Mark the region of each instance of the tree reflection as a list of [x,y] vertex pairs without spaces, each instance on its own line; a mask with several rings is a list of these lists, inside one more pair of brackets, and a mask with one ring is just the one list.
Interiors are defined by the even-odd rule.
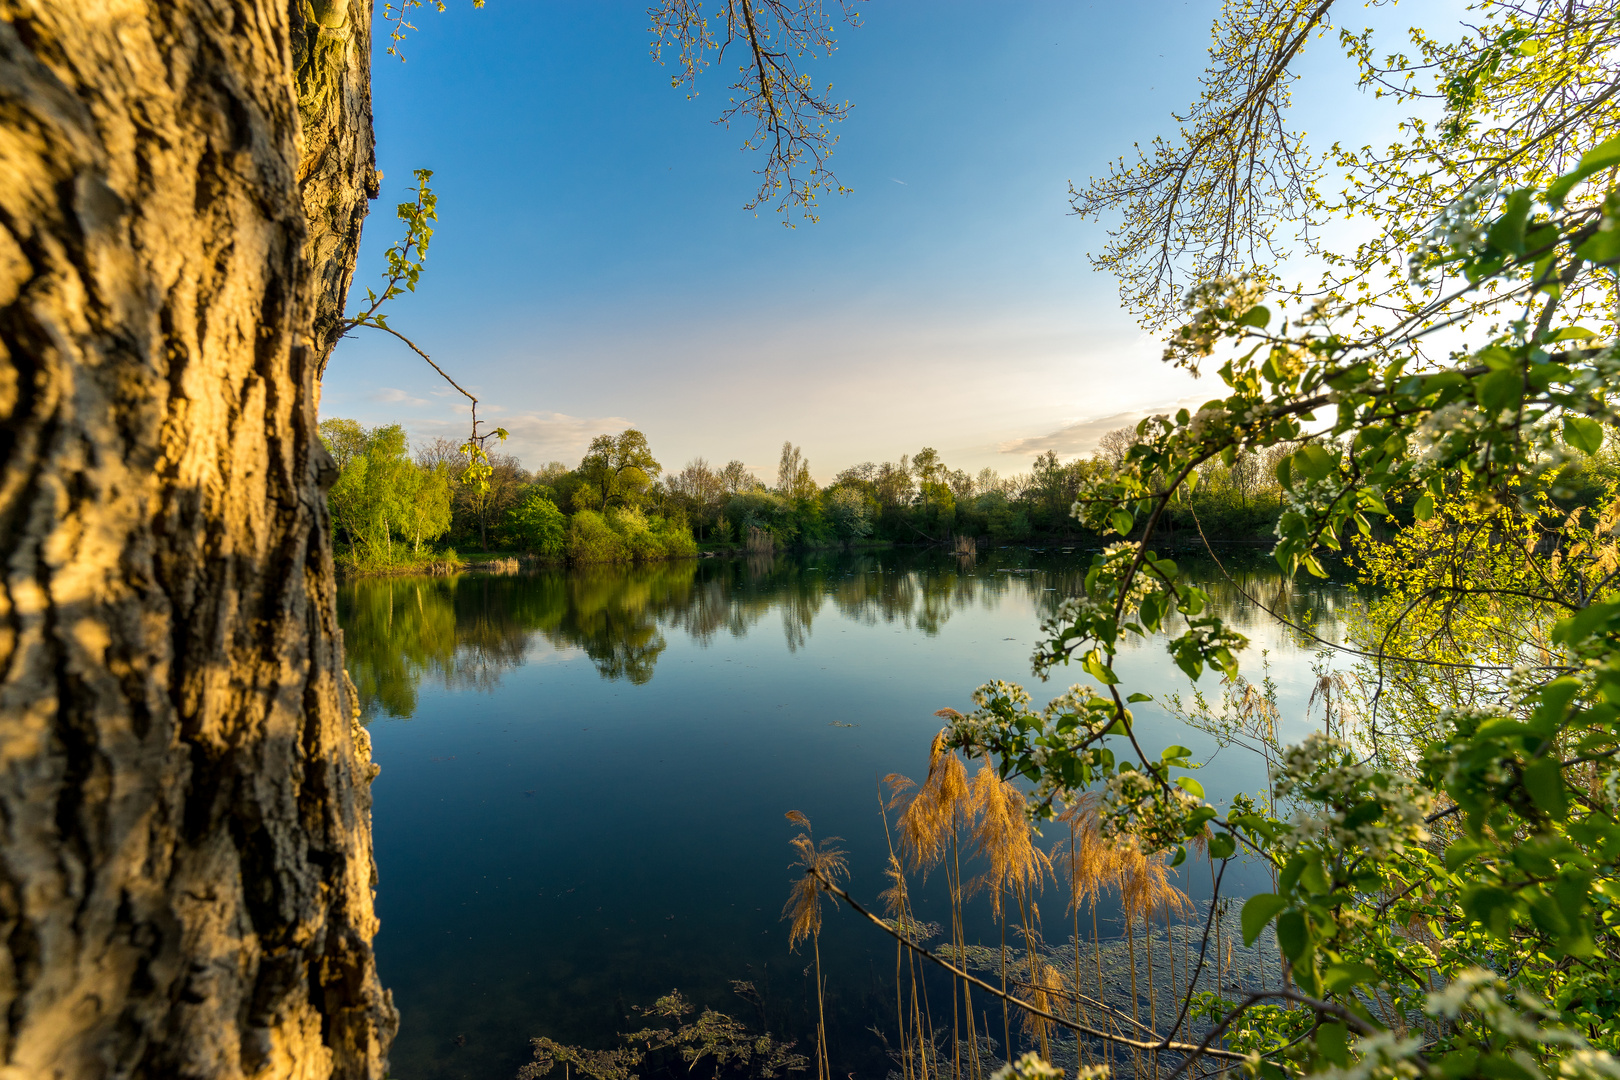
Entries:
[[[791,653],[809,644],[816,622],[827,612],[864,625],[895,624],[933,636],[958,612],[975,605],[991,608],[1011,596],[1022,596],[1042,617],[1082,590],[1087,558],[1035,561],[1024,549],[1000,549],[967,558],[944,552],[900,552],[756,555],[744,560],[689,560],[634,566],[598,566],[511,576],[465,575],[447,578],[365,578],[346,583],[338,595],[349,669],[359,691],[364,716],[411,717],[423,679],[450,689],[492,689],[505,673],[525,663],[538,643],[585,653],[603,678],[647,684],[673,633],[706,647],[721,633],[742,639],[773,613],[780,618],[784,642]],[[1304,625],[1337,622],[1332,589],[1289,587],[1269,565],[1226,566],[1231,582],[1212,564],[1193,564],[1182,571],[1205,587],[1227,620],[1240,628],[1257,615],[1245,592]]]

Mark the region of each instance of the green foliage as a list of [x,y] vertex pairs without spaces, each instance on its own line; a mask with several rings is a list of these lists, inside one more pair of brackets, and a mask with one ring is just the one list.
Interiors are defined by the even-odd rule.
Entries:
[[335,460],[343,463],[338,477],[327,495],[335,526],[350,544],[350,563],[374,569],[390,567],[421,559],[423,541],[432,542],[447,533],[450,522],[448,477],[440,470],[425,469],[410,461],[405,433],[399,425],[387,425],[368,430],[350,420],[334,419],[322,423],[321,434]]
[[568,555],[571,562],[579,564],[629,562],[634,557],[621,536],[602,515],[592,510],[579,510],[571,518],[568,536]]
[[831,489],[826,498],[828,517],[838,537],[846,541],[860,541],[870,535],[872,529],[871,506],[866,498],[857,490],[841,486]]
[[[1083,483],[1073,512],[1094,531],[1132,536],[1095,555],[1083,589],[1044,623],[1033,666],[1040,676],[1074,662],[1099,686],[1077,686],[1037,712],[1019,687],[989,683],[947,731],[948,744],[985,755],[1034,784],[1037,817],[1100,785],[1105,835],[1128,836],[1145,852],[1244,849],[1269,864],[1277,885],[1243,907],[1245,938],[1273,925],[1294,989],[1275,1013],[1258,1009],[1265,996],[1203,1003],[1238,1045],[1256,1048],[1250,1071],[1274,1078],[1333,1070],[1365,1078],[1604,1077],[1620,1072],[1615,1025],[1576,1024],[1610,1006],[1606,988],[1620,980],[1620,599],[1612,599],[1615,509],[1591,519],[1554,513],[1565,464],[1601,450],[1586,421],[1615,423],[1616,353],[1561,317],[1569,287],[1597,255],[1616,261],[1594,238],[1620,233],[1620,198],[1612,193],[1573,210],[1562,204],[1567,180],[1535,192],[1468,196],[1413,248],[1414,274],[1436,272],[1527,307],[1481,346],[1439,362],[1419,362],[1416,344],[1446,323],[1456,297],[1442,297],[1409,318],[1400,334],[1353,335],[1319,305],[1292,318],[1261,306],[1262,289],[1238,279],[1198,287],[1167,357],[1189,367],[1220,353],[1226,396],[1143,423],[1121,462]],[[1209,594],[1149,547],[1170,513],[1218,460],[1228,469],[1242,454],[1270,456],[1282,495],[1274,555],[1284,572],[1323,575],[1322,555],[1409,503],[1416,521],[1390,546],[1362,540],[1369,574],[1391,592],[1371,605],[1362,637],[1378,665],[1377,722],[1357,732],[1318,732],[1295,746],[1274,745],[1270,800],[1235,799],[1224,815],[1180,774],[1194,766],[1181,746],[1153,758],[1140,747],[1116,657],[1133,641],[1160,634],[1189,678],[1212,668],[1234,681],[1245,638],[1210,611]],[[1383,680],[1391,648],[1404,650],[1406,686],[1388,693]]]
[[595,509],[604,512],[611,506],[637,506],[643,501],[651,485],[661,472],[661,466],[653,457],[645,435],[636,429],[627,429],[617,437],[601,435],[594,438],[577,471],[590,493],[586,496],[595,500]]
[[567,519],[543,490],[537,486],[530,489],[522,501],[508,512],[508,532],[523,550],[548,558],[557,559],[565,555],[568,526]]
[[575,563],[608,563],[645,562],[696,556],[697,547],[689,529],[685,525],[673,524],[658,516],[648,516],[638,509],[614,507],[605,516],[589,509],[575,512],[570,523],[567,546],[570,560]]

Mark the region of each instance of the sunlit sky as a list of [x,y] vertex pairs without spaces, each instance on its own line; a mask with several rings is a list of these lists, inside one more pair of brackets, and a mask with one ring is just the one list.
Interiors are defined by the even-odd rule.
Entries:
[[[1085,255],[1102,247],[1105,227],[1070,215],[1067,190],[1156,134],[1174,133],[1172,114],[1194,98],[1218,4],[1202,0],[1126,4],[877,0],[859,5],[864,25],[840,32],[838,52],[808,68],[854,105],[831,164],[853,194],[825,197],[820,223],[785,229],[775,213],[745,211],[762,157],[738,151],[745,132],[715,126],[734,64],[708,70],[691,101],[650,58],[645,4],[491,0],[482,11],[455,0],[447,13],[420,12],[401,63],[385,54],[381,20],[373,78],[382,194],[368,222],[353,298],[379,279],[383,250],[400,232],[392,213],[419,166],[433,169],[441,217],[418,292],[395,303],[391,320],[484,401],[479,414],[512,432],[506,447],[532,469],[551,459],[575,464],[592,436],[638,426],[670,471],[700,455],[717,464],[738,457],[771,481],[783,439],[801,445],[819,481],[860,460],[892,460],[930,444],[950,467],[1018,472],[1046,448],[1065,458],[1090,451],[1100,433],[1142,415],[1219,393],[1158,362],[1159,344],[1120,309],[1113,279],[1091,269]],[[363,329],[339,346],[324,384],[322,416],[404,424],[416,440],[466,432],[465,402],[401,344]],[[1319,40],[1308,55],[1294,113],[1315,141],[1383,139],[1333,40]],[[1356,28],[1389,14],[1349,5],[1340,16]]]

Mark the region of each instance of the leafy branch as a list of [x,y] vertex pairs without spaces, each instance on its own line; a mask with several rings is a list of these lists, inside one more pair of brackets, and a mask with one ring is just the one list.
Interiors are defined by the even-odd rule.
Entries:
[[437,198],[429,186],[433,170],[417,169],[414,173],[417,183],[414,200],[397,204],[396,215],[405,226],[405,234],[385,251],[384,287],[381,292],[367,287],[367,302],[357,314],[341,322],[340,338],[359,326],[382,331],[402,342],[426,362],[454,389],[469,400],[472,425],[469,438],[459,447],[468,463],[461,476],[461,481],[485,491],[493,471],[486,445],[490,437],[502,442],[509,436],[503,427],[480,434],[477,414],[478,398],[459,384],[418,345],[409,337],[389,325],[384,305],[408,292],[414,293],[421,276],[437,219]]
[[[816,222],[817,194],[828,189],[844,195],[852,190],[840,183],[826,162],[838,140],[828,126],[846,118],[851,105],[831,98],[831,85],[818,89],[798,65],[801,58],[830,54],[836,47],[832,20],[823,0],[723,0],[723,30],[716,31],[702,9],[702,0],[664,0],[649,10],[652,57],[663,65],[666,48],[675,50],[678,70],[671,78],[672,88],[686,88],[688,99],[697,96],[696,81],[712,52],[720,63],[733,44],[746,43],[746,54],[729,89],[735,94],[715,122],[728,128],[737,120],[751,121],[755,130],[744,139],[743,150],[767,149],[765,164],[756,171],[762,183],[744,209],[754,211],[772,201],[787,227],[794,227],[788,212],[795,207],[807,221]],[[860,25],[855,0],[838,0],[842,17],[851,27]]]

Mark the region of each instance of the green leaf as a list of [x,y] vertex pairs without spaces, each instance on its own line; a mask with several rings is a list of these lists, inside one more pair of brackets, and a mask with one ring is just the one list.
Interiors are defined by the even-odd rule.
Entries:
[[1562,820],[1567,816],[1568,808],[1560,760],[1550,756],[1536,759],[1527,764],[1523,771],[1523,783],[1536,806],[1557,820]]
[[1237,320],[1237,325],[1265,328],[1271,317],[1269,310],[1262,305],[1256,305]]
[[1525,249],[1524,238],[1526,218],[1531,205],[1531,189],[1520,189],[1508,195],[1502,216],[1492,225],[1488,233],[1488,243],[1499,251],[1516,256],[1524,254]]
[[1225,832],[1217,832],[1208,839],[1208,853],[1211,860],[1217,860],[1229,858],[1236,852],[1236,840],[1229,834]]
[[1482,885],[1469,889],[1461,895],[1460,904],[1465,914],[1484,925],[1493,935],[1504,941],[1508,939],[1513,925],[1513,911],[1516,901],[1512,893],[1494,886]]
[[1279,945],[1283,953],[1290,961],[1294,961],[1296,978],[1300,973],[1298,961],[1305,955],[1310,943],[1308,930],[1303,913],[1296,910],[1290,910],[1282,913],[1278,918],[1276,932]]
[[1434,501],[1432,497],[1426,494],[1417,500],[1414,506],[1414,518],[1418,521],[1428,521],[1434,514]]
[[1153,701],[1152,695],[1140,692],[1136,692],[1129,695],[1126,699],[1128,703],[1135,703]]
[[1176,759],[1189,757],[1192,753],[1191,749],[1180,745],[1171,745],[1162,751],[1160,761],[1170,761]]
[[1275,468],[1275,473],[1281,487],[1287,490],[1291,490],[1292,484],[1290,457],[1284,456],[1278,462]]
[[1316,1032],[1316,1046],[1320,1056],[1328,1062],[1341,1068],[1348,1067],[1350,1060],[1348,1041],[1348,1029],[1344,1024],[1328,1023],[1320,1026]]
[[1598,453],[1603,443],[1603,425],[1598,421],[1589,417],[1567,414],[1563,417],[1563,437],[1567,443],[1590,456]]
[[1311,442],[1293,455],[1294,464],[1309,480],[1324,480],[1333,470],[1336,461],[1321,445]]
[[1368,800],[1361,803],[1349,811],[1345,816],[1343,826],[1348,829],[1354,829],[1377,820],[1382,814],[1382,806],[1377,800]]
[[1311,893],[1317,895],[1322,895],[1331,891],[1332,883],[1326,872],[1320,854],[1313,854],[1307,860],[1300,879],[1301,884]]
[[1577,256],[1599,265],[1609,264],[1620,258],[1620,228],[1599,229],[1576,249]]
[[1110,513],[1109,522],[1114,531],[1122,535],[1127,535],[1131,530],[1134,524],[1134,516],[1127,510],[1116,510]]
[[1204,790],[1201,784],[1189,777],[1181,777],[1176,779],[1176,784],[1184,790],[1200,799],[1204,798]]
[[1251,946],[1274,917],[1288,906],[1288,901],[1285,897],[1268,893],[1252,895],[1244,904],[1241,914],[1241,926],[1246,946]]
[[1485,842],[1462,839],[1447,847],[1444,857],[1445,866],[1448,872],[1453,872],[1477,856],[1491,850],[1491,845]]
[[1495,414],[1517,405],[1523,393],[1523,376],[1514,370],[1502,370],[1486,375],[1475,382],[1475,394],[1480,407],[1489,414]]
[[1356,986],[1377,982],[1381,978],[1377,970],[1368,965],[1357,962],[1344,962],[1330,966],[1323,972],[1323,983],[1330,990],[1342,993]]
[[1570,191],[1579,183],[1598,172],[1620,163],[1620,135],[1606,141],[1584,154],[1576,168],[1550,185],[1545,196],[1547,204],[1555,208],[1561,208]]

